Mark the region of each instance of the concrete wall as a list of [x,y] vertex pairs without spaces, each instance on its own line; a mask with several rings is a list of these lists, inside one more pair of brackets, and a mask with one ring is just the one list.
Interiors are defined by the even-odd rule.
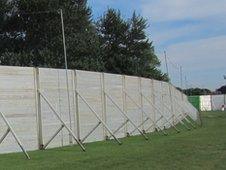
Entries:
[[[154,121],[149,120],[141,126],[141,130],[146,130],[153,124],[155,125],[146,132],[153,132],[156,125],[162,128],[165,126],[170,127],[169,125],[165,125],[163,119],[157,123],[156,122],[162,115],[167,119],[174,116],[174,119],[170,120],[173,123],[179,123],[175,120],[175,116],[186,113],[190,115],[195,121],[197,118],[197,111],[187,100],[186,96],[177,90],[175,87],[168,83],[150,79],[136,77],[85,71],[73,70],[68,70],[68,92],[66,80],[65,70],[57,69],[42,68],[38,69],[25,67],[12,67],[0,66],[0,111],[4,113],[20,139],[27,150],[34,150],[38,149],[40,144],[46,143],[49,139],[61,125],[60,121],[55,116],[46,102],[39,96],[38,89],[44,94],[51,104],[61,117],[77,136],[79,139],[83,139],[90,130],[99,122],[91,111],[84,102],[79,95],[81,95],[95,111],[98,115],[108,126],[113,131],[126,121],[119,110],[105,94],[108,94],[114,101],[128,116],[138,127],[148,116]],[[69,135],[67,131],[63,129],[50,144],[47,148],[59,147],[69,145]],[[0,153],[21,151],[10,134],[0,146]],[[84,142],[91,142],[104,140],[109,133],[100,125]],[[119,138],[125,137],[127,132],[131,132],[135,128],[128,122],[115,136]],[[0,118],[0,137],[4,133],[7,128]],[[136,130],[133,135],[140,134]],[[38,104],[40,101],[40,108]]]
[[226,107],[226,95],[213,95],[211,96],[212,104],[212,109],[213,111],[222,110],[223,105],[225,109]]
[[212,109],[211,99],[211,95],[202,95],[204,96],[200,96],[200,110],[203,111],[211,111]]

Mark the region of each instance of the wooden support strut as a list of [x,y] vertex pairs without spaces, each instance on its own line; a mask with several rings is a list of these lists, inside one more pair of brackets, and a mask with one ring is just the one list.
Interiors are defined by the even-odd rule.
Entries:
[[188,114],[184,113],[185,115],[180,114],[179,116],[181,117],[181,120],[183,120],[188,123],[191,127],[195,129],[196,127],[191,121],[187,119],[187,115]]
[[27,152],[23,146],[21,142],[17,136],[15,132],[8,121],[5,116],[1,111],[0,114],[3,120],[7,126],[8,128],[5,134],[1,137],[0,141],[0,145],[2,143],[9,133],[10,131],[11,133],[15,139],[17,143],[25,155],[27,159],[30,159],[30,157]]
[[[148,116],[148,114],[144,111],[142,107],[137,104],[129,94],[128,96],[128,93],[124,91],[124,92],[131,101],[141,110],[142,110],[142,111],[149,120],[154,124],[155,122],[150,118],[152,117]],[[157,129],[163,133],[165,135],[167,135],[167,133],[158,126],[156,124]],[[142,96],[142,93],[141,94]]]
[[128,120],[129,120],[129,121],[134,127],[135,128],[136,128],[143,137],[147,140],[148,140],[148,137],[141,131],[143,130],[140,130],[137,126],[127,115],[119,106],[113,99],[112,97],[105,92],[106,95],[110,100],[116,107],[124,117]]
[[[159,113],[164,119],[166,121],[164,125],[168,123],[169,124],[175,129],[175,132],[176,130],[179,134],[180,130],[178,129],[177,129],[175,125],[170,122],[167,118],[164,117],[166,116],[163,116],[159,108],[152,103],[148,98],[149,97],[147,97],[143,94],[142,93],[143,96],[149,104],[151,104],[155,109],[155,110],[159,112]],[[172,117],[173,119],[173,116]]]
[[146,129],[146,131],[148,131],[154,126],[155,126],[156,123],[157,124],[163,117],[162,115],[155,123],[155,124],[152,124],[151,126]]
[[74,139],[81,148],[84,152],[85,150],[85,148],[82,144],[77,138],[70,128],[65,124],[67,123],[65,123],[57,112],[48,100],[46,96],[42,93],[39,91],[39,92],[41,96],[45,101],[53,112],[58,119],[62,124],[62,127],[64,124],[64,126],[69,133]]
[[[189,117],[193,120],[189,115],[190,114],[185,113],[184,119],[194,128],[196,128],[196,127],[191,121],[186,118]],[[178,106],[183,110],[185,109],[179,104]],[[173,100],[176,101],[176,99]],[[180,102],[181,102],[181,101],[180,100]],[[185,104],[185,106],[186,106],[186,105]]]
[[[182,120],[178,118],[179,116],[174,115],[174,119],[176,119],[179,123],[180,121],[180,125],[181,123],[187,130],[191,130]],[[167,109],[169,109],[167,105],[166,106],[164,102],[164,107]]]
[[89,131],[85,137],[83,137],[82,141],[81,139],[82,144],[94,131],[98,128],[101,123],[102,122],[98,122],[97,125],[96,125]]
[[122,144],[119,140],[113,133],[107,125],[100,117],[97,113],[89,104],[83,96],[77,91],[78,96],[82,99],[82,100],[88,107],[92,112],[94,115],[101,123],[108,132],[112,135],[116,142],[120,145]]
[[[129,121],[128,119],[120,125],[113,133],[114,134],[115,134],[126,125]],[[113,136],[111,135],[107,137],[109,138],[109,139]]]

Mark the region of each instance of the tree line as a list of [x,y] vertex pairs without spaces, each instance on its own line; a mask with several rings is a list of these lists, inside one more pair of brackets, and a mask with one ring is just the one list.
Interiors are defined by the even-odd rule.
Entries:
[[214,91],[208,90],[210,89],[202,88],[194,88],[182,89],[178,87],[176,88],[185,94],[189,96],[202,95],[206,95],[221,94],[226,94],[226,85],[225,85],[223,86],[222,86]]
[[92,10],[87,4],[87,0],[53,0],[49,1],[43,0],[0,0],[0,65],[27,66],[32,66],[60,68],[64,68],[64,60],[62,40],[61,19],[60,21],[59,9],[63,9],[64,17],[66,42],[68,58],[68,67],[72,69],[77,69],[95,71],[102,71],[106,72],[146,77],[161,80],[168,81],[168,76],[159,70],[160,62],[155,53],[153,43],[148,37],[146,31],[148,27],[147,20],[134,12],[129,19],[124,19],[119,10],[109,9],[95,22],[92,18]]

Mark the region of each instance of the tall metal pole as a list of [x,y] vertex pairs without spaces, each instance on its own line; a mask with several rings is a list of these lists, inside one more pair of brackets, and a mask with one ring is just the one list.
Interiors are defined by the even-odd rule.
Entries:
[[[226,106],[226,94],[224,94],[224,107],[226,107],[225,104]],[[226,75],[222,76],[224,77],[224,80],[226,80]]]
[[184,86],[186,90],[187,88],[187,77],[185,75],[184,80]]
[[[70,99],[69,88],[68,71],[67,56],[66,45],[65,36],[64,23],[63,12],[61,8],[60,10],[61,20],[62,30],[62,34],[63,44],[64,50],[65,66],[66,82],[67,90],[68,106],[69,121],[70,125],[70,127],[69,125],[71,131],[72,127],[71,112],[70,103]],[[72,137],[70,134],[69,139],[70,143],[72,143]]]
[[166,51],[164,51],[165,62],[167,74],[169,78],[170,77],[169,74],[168,66],[167,59]]
[[182,66],[180,66],[180,84],[182,90],[183,88],[183,79]]

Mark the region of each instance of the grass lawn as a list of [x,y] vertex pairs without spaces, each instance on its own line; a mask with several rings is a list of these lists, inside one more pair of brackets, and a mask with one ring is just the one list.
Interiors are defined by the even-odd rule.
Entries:
[[33,169],[31,170],[40,169],[98,169],[128,169],[132,170],[149,169],[165,169],[169,170],[194,169],[200,170],[219,169],[226,169],[226,112],[202,112],[203,126],[190,131],[184,129],[178,134],[172,130],[169,130],[170,135],[166,136],[154,133],[148,135],[150,140],[146,141],[140,136],[131,137],[122,139],[123,145],[119,146],[114,141],[91,143],[86,145],[87,151],[83,153],[78,146],[61,148],[42,151],[29,152],[32,160],[27,161],[21,153],[0,155],[0,169]]

